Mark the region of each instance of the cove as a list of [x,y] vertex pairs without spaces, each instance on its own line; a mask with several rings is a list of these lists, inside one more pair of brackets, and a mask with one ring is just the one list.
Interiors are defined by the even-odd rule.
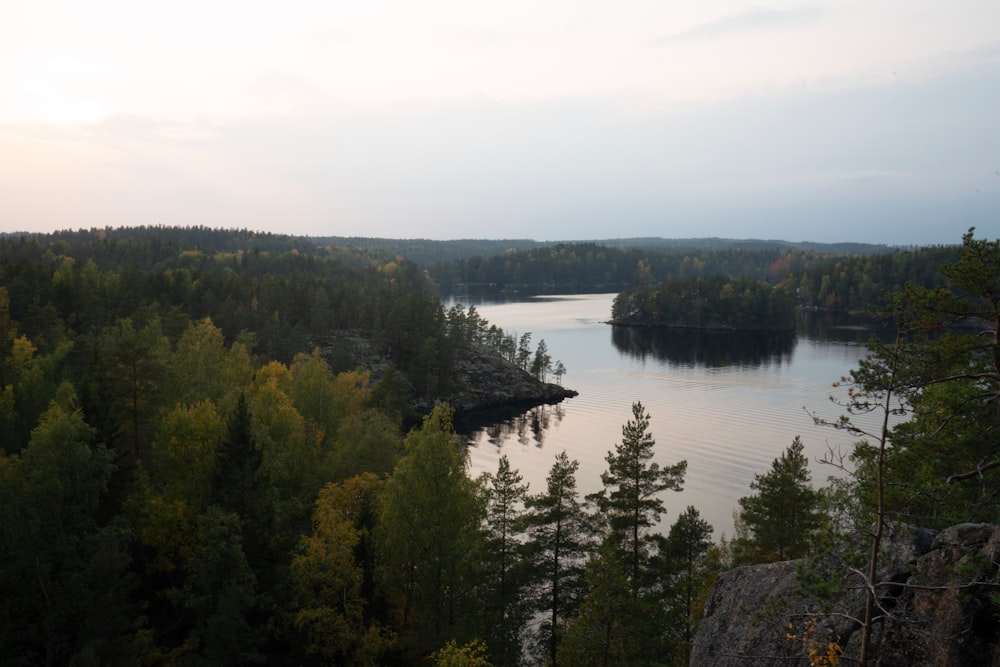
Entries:
[[682,493],[668,492],[663,496],[669,512],[660,521],[664,533],[686,506],[693,505],[714,528],[716,536],[733,533],[733,513],[741,496],[749,495],[754,474],[766,472],[797,434],[802,438],[816,488],[837,471],[816,461],[831,448],[849,449],[855,439],[845,433],[813,425],[811,413],[833,420],[844,412],[830,401],[832,383],[848,373],[866,353],[866,342],[873,331],[864,323],[831,313],[801,313],[795,333],[764,334],[715,333],[612,326],[608,324],[614,294],[521,296],[483,293],[447,297],[444,305],[474,305],[483,317],[512,334],[531,332],[533,347],[543,338],[554,361],[561,360],[568,370],[561,383],[579,392],[577,397],[513,414],[493,413],[476,422],[456,424],[468,446],[471,476],[495,471],[500,456],[505,454],[534,492],[544,490],[545,478],[557,454],[562,451],[581,463],[576,479],[582,495],[599,489],[607,452],[621,439],[621,427],[630,418],[632,402],[641,401],[651,414],[657,461],[665,466],[686,458],[689,464]]

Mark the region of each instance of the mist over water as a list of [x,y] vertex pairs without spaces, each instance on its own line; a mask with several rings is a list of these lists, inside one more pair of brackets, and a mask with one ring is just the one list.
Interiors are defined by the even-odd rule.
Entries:
[[561,383],[580,394],[555,406],[541,406],[520,415],[498,414],[480,426],[459,425],[469,442],[470,475],[495,472],[499,457],[505,454],[536,493],[545,488],[545,478],[557,454],[564,450],[581,464],[576,478],[582,495],[599,489],[607,452],[620,442],[622,425],[631,417],[632,402],[641,401],[650,414],[657,461],[665,466],[686,458],[688,469],[682,493],[668,492],[663,496],[668,509],[660,524],[664,533],[686,506],[693,505],[713,527],[716,535],[733,533],[732,517],[740,496],[749,495],[754,474],[766,472],[797,434],[803,439],[815,487],[837,471],[816,461],[832,447],[847,450],[856,440],[841,431],[815,426],[811,413],[833,420],[844,412],[829,400],[833,383],[857,365],[871,331],[857,323],[825,314],[805,314],[795,334],[727,334],[616,327],[607,324],[614,294],[533,297],[507,302],[467,296],[449,298],[445,304],[475,305],[481,316],[512,334],[531,332],[532,349],[543,338],[554,361],[561,360],[568,370]]

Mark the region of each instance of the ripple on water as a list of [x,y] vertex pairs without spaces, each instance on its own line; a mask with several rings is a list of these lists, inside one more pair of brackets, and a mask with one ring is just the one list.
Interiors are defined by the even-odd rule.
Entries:
[[[802,438],[814,480],[821,482],[834,471],[815,462],[831,446],[848,447],[854,440],[837,431],[816,427],[807,411],[815,411],[828,418],[836,418],[841,411],[828,400],[832,381],[848,371],[864,353],[864,348],[855,344],[808,340],[780,358],[780,363],[750,363],[734,366],[675,363],[649,358],[640,361],[615,348],[607,326],[599,322],[609,314],[612,295],[588,295],[562,301],[476,306],[483,317],[506,330],[531,331],[534,343],[545,338],[552,358],[563,360],[569,370],[562,382],[580,395],[521,420],[517,428],[484,430],[470,435],[469,460],[471,474],[495,471],[499,457],[506,454],[535,492],[542,491],[555,455],[564,450],[580,463],[576,481],[582,494],[599,490],[607,452],[620,441],[622,425],[631,418],[632,402],[641,401],[652,417],[651,429],[656,442],[656,460],[665,466],[684,459],[689,462],[683,492],[664,495],[669,511],[663,522],[668,525],[687,505],[694,505],[718,533],[732,533],[732,514],[740,497],[751,494],[750,482],[789,446],[796,434]],[[516,316],[514,325],[504,319],[504,312]]]

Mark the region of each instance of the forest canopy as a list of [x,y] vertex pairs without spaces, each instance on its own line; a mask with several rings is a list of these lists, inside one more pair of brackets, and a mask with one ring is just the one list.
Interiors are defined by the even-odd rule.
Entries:
[[[529,333],[515,337],[489,324],[472,307],[444,309],[431,276],[405,257],[289,237],[217,230],[140,228],[0,237],[0,596],[0,656],[5,664],[302,665],[600,664],[599,655],[621,665],[686,664],[702,604],[716,574],[737,563],[814,554],[842,536],[839,527],[916,517],[934,528],[952,520],[997,520],[997,289],[1000,246],[966,235],[962,247],[903,251],[877,255],[820,256],[799,249],[683,251],[666,259],[593,244],[544,250],[553,263],[602,272],[623,256],[632,258],[614,316],[730,326],[782,324],[796,307],[837,307],[882,301],[904,335],[894,347],[872,343],[871,354],[851,376],[857,410],[871,408],[890,386],[903,420],[877,443],[862,440],[846,458],[857,474],[828,490],[814,491],[796,443],[750,486],[733,539],[715,544],[696,507],[672,508],[665,493],[682,489],[687,462],[657,460],[653,417],[637,402],[607,456],[601,491],[584,498],[577,492],[577,461],[556,453],[544,490],[529,491],[504,458],[495,474],[471,479],[449,406],[462,353],[491,354],[530,375],[561,374],[541,340],[532,354]],[[808,505],[808,516],[787,509],[790,493]],[[885,490],[872,484],[878,465],[893,484]],[[674,521],[666,535],[656,530],[665,515]],[[723,263],[735,269],[695,275]],[[686,275],[660,275],[670,265]]]

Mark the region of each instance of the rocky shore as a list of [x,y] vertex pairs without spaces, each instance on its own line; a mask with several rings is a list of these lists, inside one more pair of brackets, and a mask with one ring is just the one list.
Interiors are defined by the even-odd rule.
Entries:
[[556,403],[566,398],[576,396],[577,392],[554,383],[540,381],[526,371],[491,354],[475,354],[471,351],[458,357],[455,367],[459,377],[460,389],[450,401],[458,413],[504,406],[525,404],[526,406]]
[[[556,383],[540,381],[531,374],[487,351],[472,349],[461,349],[456,351],[455,368],[456,386],[446,399],[458,413],[467,413],[511,406],[523,406],[527,409],[536,405],[556,403],[579,394]],[[322,352],[336,371],[358,366],[371,372],[373,380],[377,380],[389,366],[388,355],[378,349],[362,336],[342,333],[320,343]],[[427,413],[433,408],[434,400],[416,399],[413,406],[418,412]]]

